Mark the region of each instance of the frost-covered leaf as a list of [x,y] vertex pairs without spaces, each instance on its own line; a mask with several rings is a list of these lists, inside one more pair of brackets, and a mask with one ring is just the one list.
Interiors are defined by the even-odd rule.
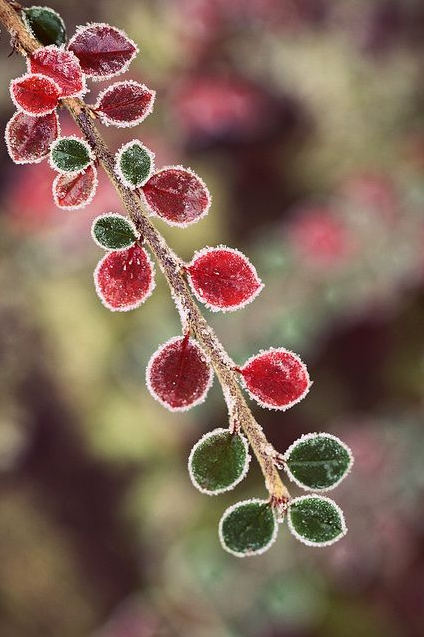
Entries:
[[189,281],[196,297],[214,311],[226,311],[237,310],[252,301],[262,289],[263,285],[258,276],[255,268],[245,256],[237,250],[221,246],[214,248],[206,248],[196,253],[187,268],[189,275]]
[[286,410],[304,398],[308,392],[311,384],[306,366],[296,354],[284,348],[271,348],[252,357],[238,370],[241,374],[247,391],[261,406],[278,410]]
[[149,361],[146,371],[146,382],[149,390],[154,398],[164,406],[171,411],[184,411],[203,402],[212,383],[213,377],[213,371],[203,352],[197,342],[187,336],[181,337],[174,337],[158,348]]
[[97,245],[107,250],[121,250],[129,247],[137,240],[137,232],[133,222],[118,213],[107,213],[97,217],[93,222],[92,227],[92,236]]
[[50,146],[60,133],[58,117],[55,112],[50,114],[38,117],[31,116],[21,112],[16,112],[6,125],[5,136],[6,143],[9,155],[15,163],[20,164],[38,163],[49,155]]
[[126,71],[138,52],[136,44],[121,30],[104,23],[98,23],[78,27],[75,34],[69,42],[68,49],[74,52],[80,62],[83,72],[88,76],[97,80],[106,80]]
[[268,550],[275,540],[278,532],[278,525],[275,512],[268,501],[257,499],[252,499],[236,503],[225,511],[219,523],[219,536],[223,548],[230,553],[238,557],[242,557],[261,554]]
[[110,252],[98,263],[94,273],[94,279],[97,293],[103,304],[112,311],[127,311],[139,307],[153,292],[155,285],[153,264],[144,248],[136,244],[128,249]]
[[85,169],[94,161],[95,157],[89,145],[84,139],[73,136],[58,138],[52,144],[50,150],[50,164],[53,169],[61,173],[72,173],[79,172]]
[[200,220],[208,213],[212,201],[206,185],[193,171],[180,166],[166,167],[155,173],[143,187],[144,196],[151,213],[163,219],[170,225],[185,227]]
[[146,183],[152,172],[154,165],[154,154],[148,149],[138,140],[132,140],[122,146],[115,156],[115,171],[122,183],[127,187],[131,189],[135,189]]
[[287,516],[289,529],[296,538],[309,546],[314,546],[319,547],[331,545],[346,534],[347,529],[342,511],[334,501],[327,497],[315,495],[307,495],[292,499],[288,507]]
[[155,98],[155,91],[148,89],[145,85],[131,80],[114,83],[100,93],[96,101],[95,109],[99,116],[101,121],[106,125],[111,125],[119,127],[132,127],[141,123],[152,111]]
[[74,210],[81,209],[90,204],[94,197],[98,185],[97,172],[95,167],[92,165],[85,170],[76,174],[73,173],[59,174],[54,178],[52,189],[54,202],[60,208],[64,210]]
[[10,93],[12,100],[18,109],[30,115],[36,115],[38,116],[52,113],[58,104],[58,100],[61,92],[60,88],[56,82],[51,78],[40,74],[26,74],[11,81],[10,88]]
[[189,457],[188,466],[191,479],[195,487],[203,493],[210,495],[220,494],[233,488],[245,477],[249,466],[250,458],[247,441],[243,435],[231,433],[228,429],[219,428],[205,434],[193,447]]
[[51,8],[39,6],[32,6],[34,7],[24,8],[21,15],[25,25],[31,33],[39,42],[45,46],[53,44],[59,46],[63,45],[66,40],[66,30],[64,22],[60,15]]
[[61,90],[61,97],[82,97],[86,91],[85,80],[77,58],[71,51],[67,51],[54,45],[49,46],[38,49],[28,57],[28,72],[33,73],[41,74],[51,78],[58,84]]
[[303,488],[324,491],[332,489],[338,485],[349,472],[353,463],[353,457],[349,448],[339,439],[331,434],[323,433],[313,433],[304,435],[293,443],[285,453],[285,467],[290,478]]

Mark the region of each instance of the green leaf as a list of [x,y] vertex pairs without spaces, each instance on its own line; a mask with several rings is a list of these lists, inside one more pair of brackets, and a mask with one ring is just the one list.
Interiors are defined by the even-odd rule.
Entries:
[[51,144],[50,151],[50,164],[53,169],[59,172],[64,173],[80,172],[89,166],[94,161],[94,156],[87,142],[82,139],[70,136],[71,137],[63,137],[58,139]]
[[133,140],[122,146],[116,155],[115,166],[116,173],[124,185],[129,188],[134,189],[139,187],[145,184],[152,174],[154,163],[154,154],[148,149],[138,140]]
[[326,497],[317,495],[307,495],[292,499],[288,508],[288,524],[290,530],[296,538],[307,545],[319,547],[331,545],[345,535],[347,531],[343,513],[334,501]]
[[244,436],[230,433],[227,429],[219,428],[205,434],[194,446],[190,454],[188,464],[190,476],[195,487],[207,495],[215,495],[231,489],[239,483],[246,475],[250,460],[247,441]]
[[275,512],[268,501],[257,499],[253,499],[240,502],[228,508],[224,513],[219,524],[219,536],[223,548],[230,553],[238,557],[242,557],[261,554],[271,546],[276,539],[278,528]]
[[23,10],[22,15],[25,25],[33,35],[37,39],[45,46],[54,44],[60,46],[66,42],[66,30],[64,22],[60,15],[55,11],[47,7],[34,6]]
[[324,433],[304,435],[293,443],[285,453],[286,469],[289,477],[304,489],[329,490],[337,486],[349,472],[353,463],[353,457],[349,448],[340,439],[330,434]]
[[132,222],[119,214],[113,213],[107,213],[94,219],[92,226],[92,236],[97,245],[107,250],[121,250],[129,247],[137,240],[137,232]]

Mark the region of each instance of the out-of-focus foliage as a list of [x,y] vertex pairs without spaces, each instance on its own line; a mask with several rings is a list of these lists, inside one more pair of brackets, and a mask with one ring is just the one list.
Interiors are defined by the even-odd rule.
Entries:
[[[133,313],[109,313],[97,300],[91,275],[100,254],[89,236],[92,219],[105,212],[124,212],[101,170],[94,203],[79,211],[58,210],[51,201],[53,173],[47,164],[17,167],[2,153],[0,239],[0,467],[2,482],[0,505],[0,632],[3,637],[288,637],[419,637],[423,627],[424,553],[422,448],[424,441],[422,416],[424,296],[424,164],[423,73],[424,9],[420,0],[345,0],[133,0],[68,3],[56,0],[50,5],[64,17],[69,35],[77,24],[106,21],[126,30],[142,51],[127,75],[157,91],[154,113],[136,129],[101,128],[114,151],[135,137],[155,153],[155,165],[187,165],[203,178],[214,196],[209,217],[183,230],[155,220],[175,251],[188,261],[201,246],[224,243],[239,248],[253,263],[266,286],[253,305],[226,316],[206,313],[239,365],[262,347],[281,346],[300,352],[315,383],[304,402],[287,413],[257,412],[270,441],[283,453],[302,433],[327,430],[348,443],[356,459],[352,474],[337,488],[336,499],[343,509],[350,532],[338,544],[316,551],[300,544],[285,530],[265,555],[239,560],[222,551],[215,528],[224,510],[236,501],[265,496],[262,477],[254,460],[246,480],[231,493],[208,499],[192,487],[186,467],[190,449],[203,433],[226,425],[226,409],[216,383],[206,403],[187,413],[169,413],[152,399],[144,386],[144,370],[153,351],[179,330],[177,315],[162,277],[158,273],[156,294]],[[25,68],[19,55],[8,59],[8,37],[1,33],[0,71],[4,87]],[[14,112],[6,90],[0,92],[3,124]],[[63,121],[62,136],[77,133],[70,121]],[[93,103],[102,86],[92,85],[88,100]]]

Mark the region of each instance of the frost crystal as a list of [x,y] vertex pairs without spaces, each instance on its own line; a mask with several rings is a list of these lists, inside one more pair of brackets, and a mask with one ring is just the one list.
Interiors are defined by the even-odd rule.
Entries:
[[262,406],[278,410],[286,410],[304,398],[308,392],[311,384],[306,366],[296,354],[284,348],[271,348],[250,358],[239,371],[242,375],[247,392]]
[[68,49],[76,55],[80,62],[83,72],[89,77],[96,80],[106,80],[126,71],[138,52],[136,44],[121,30],[104,23],[94,23],[83,26],[79,26],[68,44]]
[[22,112],[16,112],[6,125],[5,138],[8,152],[12,160],[18,164],[38,163],[48,156],[51,144],[56,139],[59,134],[59,123],[56,112],[44,116],[36,117],[28,115]]
[[237,250],[221,246],[214,248],[206,248],[196,253],[192,261],[188,266],[189,280],[194,293],[200,302],[205,303],[212,311],[230,311],[239,309],[252,301],[264,287],[258,276],[255,268],[245,256]]
[[111,125],[119,127],[132,127],[137,125],[143,121],[152,111],[155,97],[155,91],[150,90],[144,85],[134,81],[130,81],[119,82],[112,85],[99,94],[95,107],[96,112],[98,113],[101,121],[106,125]]
[[86,90],[85,80],[83,75],[77,58],[71,51],[67,51],[54,45],[49,46],[38,49],[28,57],[28,71],[31,73],[41,74],[52,78],[59,86],[61,90],[61,97],[81,97],[85,94]]
[[203,402],[212,383],[213,377],[213,371],[203,352],[197,342],[187,336],[181,337],[174,337],[164,344],[152,355],[146,370],[146,382],[149,390],[154,398],[171,411],[184,411]]
[[94,279],[97,293],[103,304],[112,311],[127,311],[139,307],[151,294],[155,288],[154,271],[154,266],[145,250],[137,244],[125,250],[114,251],[107,254],[98,264],[94,273]]
[[12,100],[17,108],[30,115],[44,115],[53,112],[57,105],[61,90],[57,83],[52,79],[46,76],[39,74],[27,74],[13,80],[10,85],[10,93]]
[[89,166],[87,169],[77,174],[60,174],[55,177],[52,188],[54,202],[60,208],[64,210],[74,210],[81,209],[90,204],[94,197],[98,185],[97,172],[95,166]]
[[178,166],[163,168],[152,176],[143,188],[143,193],[147,204],[152,214],[161,217],[170,225],[185,227],[200,220],[208,213],[211,202],[210,194],[204,182],[191,170]]

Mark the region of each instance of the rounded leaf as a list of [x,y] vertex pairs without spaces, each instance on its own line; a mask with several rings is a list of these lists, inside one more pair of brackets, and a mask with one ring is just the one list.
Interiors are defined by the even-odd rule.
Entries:
[[61,97],[82,97],[86,91],[85,80],[80,67],[79,62],[75,55],[70,51],[65,50],[54,45],[50,45],[36,50],[27,58],[28,70],[31,73],[41,74],[51,78],[58,84],[61,90]]
[[171,225],[179,227],[185,227],[200,220],[208,213],[211,202],[211,196],[204,182],[191,170],[178,166],[164,168],[154,174],[144,186],[143,191],[147,206],[152,214],[161,218]]
[[214,248],[206,248],[195,253],[192,262],[188,265],[189,281],[196,297],[210,309],[214,311],[232,311],[242,308],[256,297],[264,287],[258,276],[255,268],[245,256],[237,250],[221,246]]
[[79,172],[85,169],[93,162],[95,158],[94,154],[89,145],[84,139],[73,136],[59,138],[52,143],[50,150],[50,164],[53,169],[61,173],[74,173]]
[[290,479],[304,489],[327,491],[336,487],[348,474],[353,464],[353,457],[349,447],[338,438],[328,433],[311,433],[302,436],[289,447],[285,454],[285,467]]
[[218,428],[205,434],[194,446],[191,451],[188,463],[189,473],[194,486],[203,493],[210,495],[216,495],[232,489],[244,478],[248,470],[250,459],[247,440],[242,434],[231,433],[228,429]]
[[94,273],[94,279],[97,293],[103,304],[112,311],[128,311],[139,307],[151,294],[155,288],[154,267],[145,249],[136,244],[128,249],[110,252],[98,263]]
[[307,495],[292,499],[287,511],[288,526],[290,530],[295,537],[306,545],[311,546],[321,547],[330,545],[340,539],[346,534],[347,530],[343,512],[334,501],[327,497],[316,495]]
[[18,164],[22,164],[39,163],[49,155],[50,147],[52,143],[58,136],[60,132],[58,117],[55,112],[50,114],[38,117],[31,116],[21,112],[16,112],[6,125],[5,136],[6,143],[9,155],[14,162]]
[[256,400],[261,406],[278,410],[286,410],[304,398],[308,392],[311,384],[306,366],[296,354],[284,348],[271,348],[248,359],[242,368],[238,369],[243,378],[244,384],[250,396]]
[[94,23],[83,26],[79,26],[68,44],[68,49],[76,55],[85,74],[95,80],[106,80],[126,71],[138,52],[136,44],[121,30],[104,23]]
[[11,81],[10,88],[10,95],[17,109],[22,111],[30,115],[36,115],[38,116],[48,114],[53,112],[58,104],[58,100],[61,92],[59,86],[52,78],[39,74],[26,74]]
[[85,170],[76,174],[73,173],[59,174],[54,179],[52,188],[54,203],[60,208],[64,210],[74,210],[81,209],[90,204],[94,197],[98,185],[97,172],[95,167],[92,165]]
[[38,41],[45,46],[53,44],[59,46],[63,45],[66,40],[66,30],[64,22],[60,15],[51,8],[38,6],[32,6],[34,7],[24,8],[21,15],[24,23],[27,28]]
[[114,213],[106,213],[94,219],[91,230],[93,239],[97,245],[107,250],[121,250],[130,247],[137,239],[137,232],[135,226],[131,221],[120,214]]
[[127,188],[134,189],[138,188],[147,182],[150,176],[154,166],[154,154],[148,149],[138,140],[132,140],[122,146],[115,156],[115,172],[121,181]]
[[275,512],[268,501],[257,499],[252,499],[236,503],[225,511],[219,523],[219,538],[224,549],[237,557],[242,557],[262,554],[273,544],[277,536],[278,526]]
[[174,337],[161,346],[151,357],[146,370],[146,384],[153,397],[165,407],[171,411],[185,411],[204,401],[213,380],[213,371],[203,352],[197,342],[187,336],[181,337]]
[[112,125],[118,127],[132,127],[141,123],[152,111],[156,93],[152,90],[148,89],[145,85],[132,80],[114,83],[100,93],[96,101],[95,109],[99,116],[102,123],[107,126]]

